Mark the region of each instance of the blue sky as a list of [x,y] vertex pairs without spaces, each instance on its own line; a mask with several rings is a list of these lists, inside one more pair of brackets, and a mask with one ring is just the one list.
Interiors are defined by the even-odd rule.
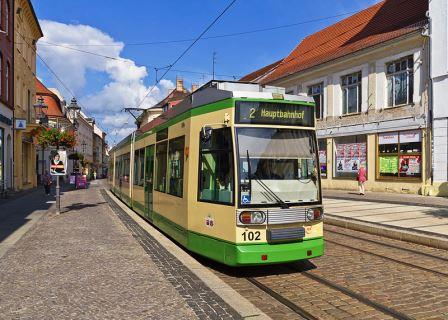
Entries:
[[[32,2],[45,34],[38,48],[39,53],[77,97],[87,113],[97,119],[101,127],[109,133],[109,141],[118,140],[133,129],[133,124],[126,114],[120,112],[121,106],[132,107],[136,106],[146,91],[156,81],[154,68],[169,65],[188,46],[189,42],[134,46],[126,44],[195,38],[230,1],[186,1],[156,1],[134,0],[124,1],[88,0],[68,1],[41,0]],[[213,51],[217,52],[216,74],[241,76],[285,56],[306,36],[343,18],[339,17],[288,28],[245,35],[200,41],[173,69],[211,73]],[[360,10],[378,2],[374,0],[238,0],[235,4],[206,35],[218,35],[271,27],[328,17]],[[188,88],[193,83],[205,83],[211,76],[191,73],[170,72],[142,106],[148,107],[164,96],[175,81],[176,76],[182,76]],[[48,87],[57,87],[67,100],[73,95],[60,85],[42,64],[38,62],[38,75]],[[105,59],[61,47],[49,46],[45,41],[64,45],[117,58],[122,60]],[[108,46],[76,46],[72,44],[108,44]]]

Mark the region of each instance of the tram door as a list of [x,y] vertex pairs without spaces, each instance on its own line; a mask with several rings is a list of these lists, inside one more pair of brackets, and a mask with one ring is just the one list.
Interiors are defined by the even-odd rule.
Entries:
[[146,156],[145,171],[145,184],[144,188],[145,192],[145,217],[152,221],[153,199],[153,184],[154,178],[153,180],[154,168],[154,145],[146,147],[145,158]]

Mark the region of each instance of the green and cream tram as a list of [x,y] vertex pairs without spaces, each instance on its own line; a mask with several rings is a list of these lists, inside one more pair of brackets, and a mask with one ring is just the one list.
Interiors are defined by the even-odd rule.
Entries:
[[307,97],[285,94],[283,88],[263,86],[246,83],[211,81],[193,93],[178,105],[142,127],[111,150],[111,191],[131,208],[189,250],[231,266],[266,264],[288,262],[320,256],[324,253],[323,226],[322,220],[323,214],[313,100]]

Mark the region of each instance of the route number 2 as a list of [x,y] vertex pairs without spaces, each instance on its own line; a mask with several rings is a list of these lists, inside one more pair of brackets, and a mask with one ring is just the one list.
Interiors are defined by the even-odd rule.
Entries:
[[255,119],[256,108],[255,110],[255,108],[251,108],[249,112],[249,119]]
[[261,237],[260,231],[256,231],[256,232],[249,231],[249,232],[246,231],[242,233],[243,240],[245,241],[249,241],[260,240],[260,235]]

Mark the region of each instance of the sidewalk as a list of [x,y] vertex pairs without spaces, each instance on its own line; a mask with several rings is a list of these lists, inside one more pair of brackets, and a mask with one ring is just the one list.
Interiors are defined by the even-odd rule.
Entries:
[[361,196],[353,192],[334,190],[323,190],[324,204],[327,223],[385,236],[442,248],[448,248],[448,199],[444,198],[425,197],[416,195],[408,195],[371,192]]
[[[237,311],[238,305],[228,305],[218,295],[179,260],[180,254],[167,252],[156,239],[150,236],[133,220],[114,204],[109,204],[108,196],[104,194],[102,181],[93,181],[87,190],[76,190],[64,192],[61,203],[63,213],[58,216],[48,210],[23,237],[12,246],[0,260],[0,319],[22,318],[43,319],[225,319],[237,319],[242,317]],[[21,204],[9,202],[10,208],[31,203],[28,197],[22,197]]]

